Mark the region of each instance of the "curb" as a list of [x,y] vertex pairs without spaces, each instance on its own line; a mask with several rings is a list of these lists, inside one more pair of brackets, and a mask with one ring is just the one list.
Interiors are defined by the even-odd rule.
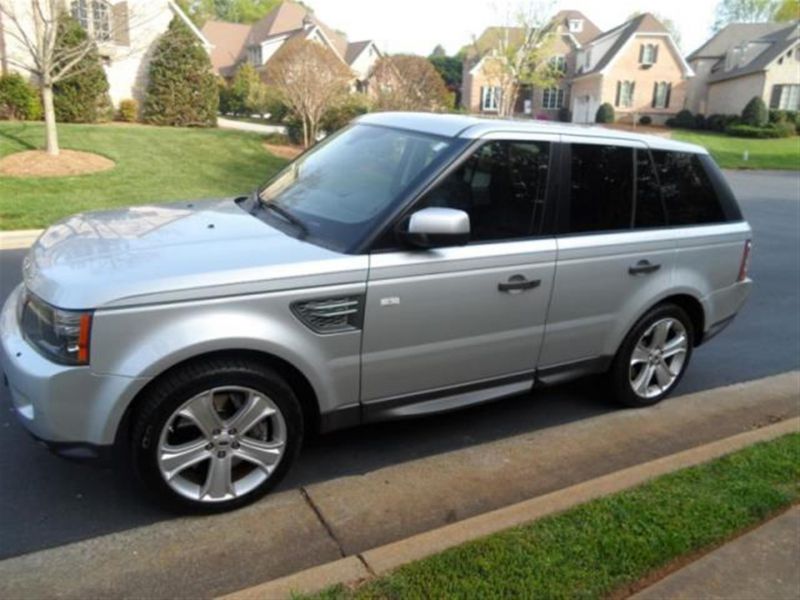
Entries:
[[224,596],[223,600],[247,600],[285,598],[298,594],[311,594],[337,584],[352,585],[386,573],[403,565],[502,530],[528,523],[586,502],[640,485],[654,478],[682,469],[702,464],[760,442],[768,441],[800,430],[800,416],[775,424],[733,436],[609,474],[538,497],[467,519],[370,550]]
[[44,230],[17,230],[13,231],[4,231],[0,232],[0,250],[6,250],[21,249],[30,247],[38,238],[42,234]]

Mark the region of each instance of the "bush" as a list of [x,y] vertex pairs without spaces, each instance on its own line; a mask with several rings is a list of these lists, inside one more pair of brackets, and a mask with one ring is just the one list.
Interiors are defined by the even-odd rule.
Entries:
[[11,73],[0,77],[0,119],[25,120],[40,120],[42,113],[42,109],[38,91],[19,74]]
[[702,114],[696,114],[694,118],[693,128],[697,130],[703,130],[707,128],[707,121],[706,117]]
[[706,119],[706,128],[709,130],[719,132],[724,132],[729,126],[737,124],[739,120],[739,117],[735,115],[713,114]]
[[789,121],[787,111],[781,110],[776,110],[772,109],[774,110],[769,110],[769,123],[784,123]]
[[672,127],[687,129],[693,129],[696,124],[695,118],[689,110],[683,109],[676,114],[674,118],[670,119],[672,123]]
[[755,127],[763,127],[767,125],[769,121],[769,113],[765,103],[761,97],[755,96],[747,103],[741,114],[743,124]]
[[559,108],[558,117],[558,121],[566,123],[572,122],[572,113],[570,109],[566,107]]
[[790,137],[795,135],[795,126],[790,123],[777,123],[761,127],[757,127],[745,124],[738,124],[732,125],[726,128],[725,133],[730,136],[736,137],[764,139],[783,138]]
[[641,117],[640,116],[639,123],[641,125],[651,125],[652,123],[652,119],[649,115],[645,115]]
[[157,42],[149,68],[149,79],[144,106],[144,119],[147,123],[172,126],[197,126],[204,127],[215,126],[219,101],[219,91],[216,78],[212,71],[209,56],[197,38],[179,18],[174,17],[168,29]]
[[362,94],[350,94],[340,103],[327,110],[321,121],[320,128],[330,134],[331,134],[346,126],[354,119],[370,111],[370,104],[368,98]]
[[[61,122],[94,123],[100,121],[110,120],[113,115],[113,108],[108,92],[109,86],[96,45],[94,45],[75,67],[74,71],[65,78],[53,85],[53,101],[57,120]],[[69,53],[72,49],[85,43],[88,38],[87,34],[78,21],[68,15],[59,20],[59,32],[57,53]]]
[[596,123],[613,123],[615,119],[615,115],[613,106],[609,103],[603,103],[598,109],[596,115]]
[[120,102],[118,113],[118,119],[123,122],[135,122],[138,120],[139,112],[139,106],[137,101],[133,99],[125,99]]

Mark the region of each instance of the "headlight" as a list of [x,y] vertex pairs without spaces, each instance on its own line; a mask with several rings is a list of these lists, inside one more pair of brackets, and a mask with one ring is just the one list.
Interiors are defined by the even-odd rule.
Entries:
[[92,318],[92,313],[88,311],[71,311],[55,308],[30,293],[26,292],[21,300],[20,313],[21,328],[27,341],[45,356],[58,363],[72,365],[87,365],[89,361],[89,347]]

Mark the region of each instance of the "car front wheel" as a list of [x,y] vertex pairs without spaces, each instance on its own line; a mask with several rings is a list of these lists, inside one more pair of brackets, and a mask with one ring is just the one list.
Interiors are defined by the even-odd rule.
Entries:
[[302,441],[303,423],[298,402],[291,388],[277,373],[254,362],[231,359],[201,361],[169,374],[151,390],[136,418],[132,435],[134,465],[144,485],[173,508],[205,512],[218,512],[243,506],[264,495],[282,479],[296,456]]

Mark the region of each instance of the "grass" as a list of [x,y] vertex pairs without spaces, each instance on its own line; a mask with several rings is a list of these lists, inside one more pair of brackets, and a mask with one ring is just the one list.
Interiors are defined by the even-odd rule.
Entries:
[[[0,230],[43,228],[68,215],[82,211],[164,201],[232,195],[250,191],[286,163],[265,150],[260,135],[234,131],[110,125],[59,125],[61,147],[101,154],[115,160],[116,168],[106,172],[83,176],[52,178],[22,178],[0,177]],[[16,152],[40,148],[43,141],[43,124],[35,123],[1,122],[0,127],[0,157]]]
[[[700,132],[681,130],[675,130],[672,135],[673,139],[689,142],[706,147],[721,167],[733,169],[763,169],[786,170],[800,170],[800,137],[777,139],[759,139],[737,138],[718,133]],[[744,157],[745,151],[749,152],[749,159],[745,162]]]
[[642,578],[687,555],[712,547],[798,501],[800,494],[800,433],[757,445],[705,465],[663,476],[638,488],[582,505],[573,510],[478,540],[406,566],[351,591],[339,585],[314,597],[320,600],[368,599],[485,598],[602,598],[622,593]]

